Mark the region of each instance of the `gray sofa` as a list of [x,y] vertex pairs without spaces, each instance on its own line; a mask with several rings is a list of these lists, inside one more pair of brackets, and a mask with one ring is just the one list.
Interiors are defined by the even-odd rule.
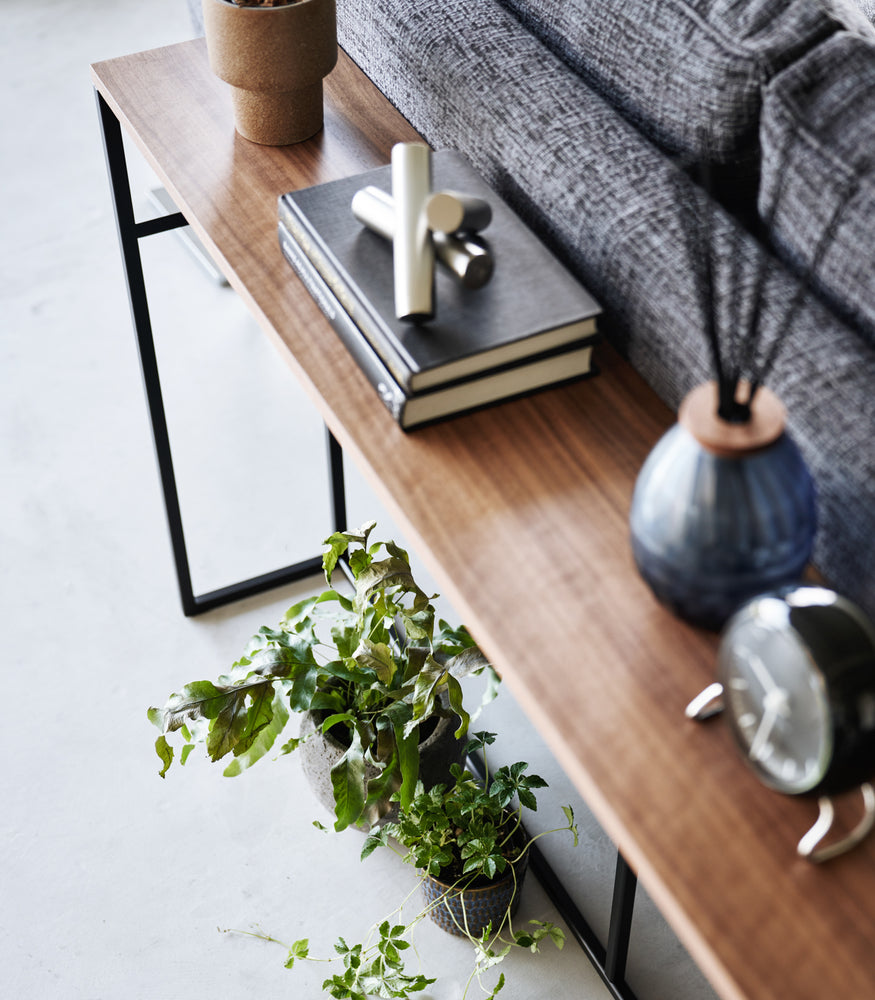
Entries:
[[[820,523],[814,559],[831,584],[875,614],[875,28],[875,0],[417,0],[337,0],[339,43],[433,146],[462,150],[605,306],[604,333],[673,408],[696,383],[714,376],[705,332],[710,299],[703,291],[703,246],[712,244],[714,301],[722,335],[748,328],[755,302],[759,302],[759,351],[776,354],[768,382],[788,407],[790,428],[818,483]],[[707,196],[697,180],[710,177]]]

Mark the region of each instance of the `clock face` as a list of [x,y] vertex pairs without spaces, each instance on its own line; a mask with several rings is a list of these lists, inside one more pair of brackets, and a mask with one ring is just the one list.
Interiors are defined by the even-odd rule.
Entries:
[[798,794],[810,791],[821,782],[829,767],[833,753],[833,729],[825,681],[808,650],[790,624],[788,605],[780,599],[765,597],[753,602],[747,613],[736,616],[727,627],[721,644],[718,666],[727,711],[734,734],[747,760],[765,783],[785,793]]

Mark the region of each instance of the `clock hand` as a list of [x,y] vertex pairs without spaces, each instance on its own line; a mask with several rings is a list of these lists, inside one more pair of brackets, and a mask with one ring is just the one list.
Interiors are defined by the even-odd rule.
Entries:
[[779,717],[787,717],[789,710],[789,695],[784,689],[773,686],[763,699],[764,714],[750,747],[749,756],[756,760],[762,758],[762,750],[764,749],[775,723]]
[[769,692],[775,690],[777,686],[767,669],[764,662],[757,654],[748,652],[748,659],[751,667],[755,675],[760,682],[765,692]]
[[779,713],[775,707],[767,705],[765,711],[753,740],[750,746],[749,753],[750,758],[754,760],[758,760],[762,758],[762,752],[767,743]]

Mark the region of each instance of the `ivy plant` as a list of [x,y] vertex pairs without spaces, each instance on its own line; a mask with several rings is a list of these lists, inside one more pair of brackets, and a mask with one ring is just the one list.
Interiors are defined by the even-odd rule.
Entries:
[[[319,714],[322,731],[343,732],[346,751],[331,771],[337,830],[363,823],[372,806],[397,791],[402,806],[411,802],[418,781],[420,729],[428,720],[456,716],[458,740],[466,734],[471,717],[463,702],[462,679],[470,675],[485,674],[484,702],[494,697],[499,679],[466,629],[435,620],[433,601],[414,580],[407,553],[393,542],[370,542],[375,522],[369,522],[356,532],[336,532],[327,539],[322,565],[328,589],[290,607],[277,627],[262,627],[249,641],[242,656],[216,681],[196,680],[170,696],[163,708],[150,707],[147,717],[162,731],[155,744],[164,777],[174,761],[173,734],[181,736],[180,762],[184,764],[195,745],[203,745],[212,762],[231,758],[223,774],[238,775],[272,750],[293,714],[310,711]],[[340,560],[345,559],[355,588],[350,596],[330,586]],[[302,741],[295,736],[280,744],[280,754],[293,752]],[[367,778],[366,763],[375,767],[377,775]]]
[[[522,878],[520,866],[533,842],[549,834],[569,831],[578,844],[578,832],[571,806],[563,806],[566,824],[529,838],[522,827],[522,809],[537,810],[536,790],[547,786],[540,776],[527,774],[528,764],[521,762],[500,768],[481,785],[471,772],[453,764],[453,782],[425,789],[420,781],[411,802],[400,807],[398,820],[369,833],[362,848],[363,860],[379,846],[389,847],[416,869],[420,880],[436,875],[452,894],[511,875],[515,881]],[[349,945],[343,937],[335,942],[335,959],[318,959],[311,955],[309,938],[299,940],[287,948],[286,968],[292,968],[301,960],[339,962],[343,968],[323,982],[323,992],[337,1000],[367,1000],[371,997],[410,998],[437,981],[418,972],[408,972],[404,964],[416,926],[443,902],[440,897],[428,903],[410,920],[402,921],[403,909],[416,890],[390,916],[375,925],[364,942]],[[545,940],[562,949],[565,932],[550,922],[531,920],[523,927],[514,927],[509,903],[500,920],[474,935],[463,921],[455,924],[473,946],[474,965],[461,999],[466,998],[474,981],[491,1000],[506,984],[503,972],[492,985],[485,982],[482,975],[499,964],[515,947],[537,953]],[[477,733],[465,751],[483,750],[496,739],[491,733]],[[274,937],[255,935],[280,944]]]

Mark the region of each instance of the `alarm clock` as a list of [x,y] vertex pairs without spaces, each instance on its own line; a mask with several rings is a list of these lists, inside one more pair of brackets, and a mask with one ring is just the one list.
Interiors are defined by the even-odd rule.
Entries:
[[734,737],[747,763],[766,785],[788,795],[831,795],[860,785],[875,775],[875,628],[856,604],[821,586],[799,584],[754,597],[737,610],[725,625],[718,650],[718,674],[724,708]]

